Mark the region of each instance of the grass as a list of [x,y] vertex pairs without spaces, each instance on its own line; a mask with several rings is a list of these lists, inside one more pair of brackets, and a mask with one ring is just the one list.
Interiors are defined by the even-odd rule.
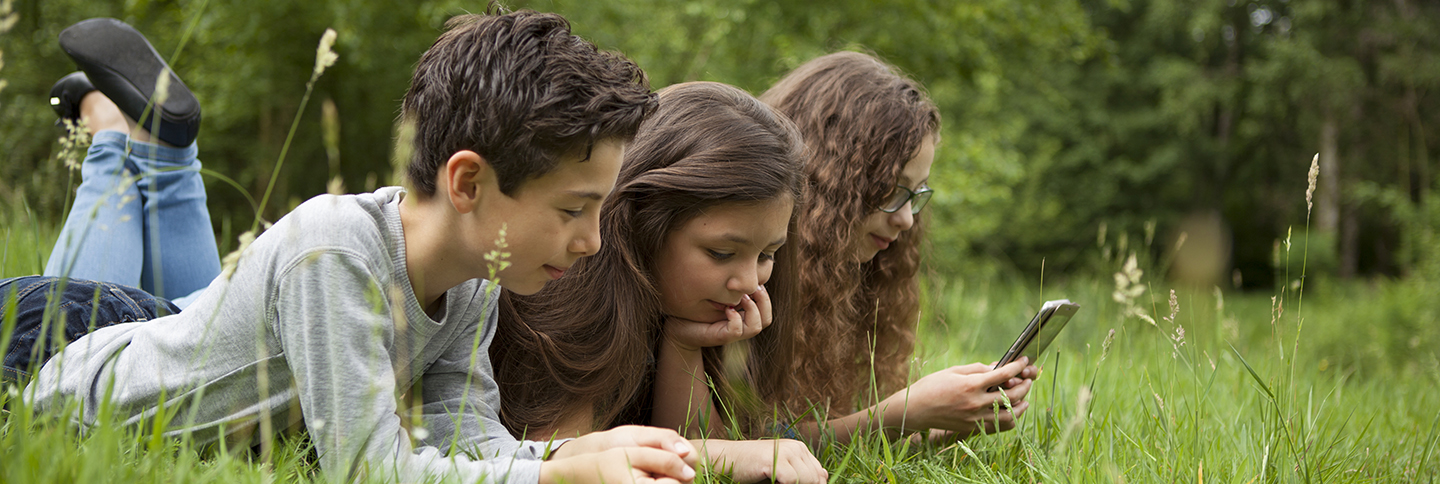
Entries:
[[[1171,316],[1167,289],[1150,288],[1136,302],[1151,311],[1155,324],[1125,314],[1126,306],[1113,300],[1113,280],[1075,279],[1041,288],[1018,282],[955,280],[927,284],[930,308],[922,323],[916,364],[924,373],[951,365],[996,359],[1042,300],[1067,297],[1084,306],[1043,359],[1044,374],[1028,398],[1033,404],[1015,431],[947,444],[893,442],[872,434],[849,445],[832,444],[816,450],[835,482],[1434,482],[1440,473],[1440,342],[1434,284],[1419,280],[1360,282],[1314,281],[1302,315],[1288,308],[1279,316],[1269,294],[1219,294],[1212,290],[1176,288],[1178,310]],[[13,386],[0,393],[7,412],[0,416],[0,482],[164,481],[169,482],[302,482],[322,479],[305,438],[282,439],[268,461],[245,449],[201,449],[186,442],[140,435],[136,430],[103,426],[81,435],[70,423],[30,412]],[[21,206],[0,211],[5,234],[3,276],[39,273],[56,230],[29,217]],[[1177,328],[1185,328],[1182,342],[1176,342]],[[701,481],[724,481],[703,475]]]
[[[848,445],[830,444],[814,449],[836,482],[1399,482],[1434,482],[1440,473],[1440,315],[1434,302],[1440,283],[1421,279],[1363,282],[1316,281],[1279,288],[1275,294],[1225,294],[1214,288],[1162,288],[1143,283],[1135,268],[1114,268],[1126,274],[1120,298],[1111,278],[1075,278],[1044,289],[1013,281],[930,280],[925,288],[928,306],[917,340],[917,369],[923,373],[966,362],[995,360],[1044,299],[1069,298],[1084,307],[1040,362],[1046,371],[1027,398],[1033,404],[1014,431],[949,443],[890,442],[882,434],[864,435]],[[201,448],[190,443],[103,424],[83,433],[63,417],[36,414],[20,399],[21,389],[8,385],[0,395],[0,483],[97,482],[101,481],[245,483],[325,481],[304,435],[279,439],[272,452],[256,453],[248,449]],[[0,208],[1,277],[41,273],[59,223],[37,219],[26,206]],[[333,58],[323,41],[306,93]],[[270,191],[269,186],[256,209],[255,231]],[[700,482],[725,481],[703,473]]]

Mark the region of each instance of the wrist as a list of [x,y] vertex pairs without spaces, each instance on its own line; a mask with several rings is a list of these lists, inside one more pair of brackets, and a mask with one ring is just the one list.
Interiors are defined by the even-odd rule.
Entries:
[[551,461],[542,461],[540,465],[538,484],[555,484],[561,482],[561,477],[558,468],[561,464]]
[[909,398],[908,388],[897,392],[884,400],[880,403],[881,407],[877,413],[879,427],[889,432],[906,432],[926,429],[930,427],[924,421],[925,412],[919,408],[919,403]]
[[574,446],[565,445],[577,439],[570,439],[557,443],[550,451],[546,460],[554,460],[563,459],[569,457],[573,454],[571,451],[574,447]]

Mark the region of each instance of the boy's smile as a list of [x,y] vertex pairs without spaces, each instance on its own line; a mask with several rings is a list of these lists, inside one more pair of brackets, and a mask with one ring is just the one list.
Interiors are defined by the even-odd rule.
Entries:
[[[554,170],[520,184],[511,196],[501,192],[494,172],[480,155],[470,151],[456,152],[437,175],[437,194],[426,201],[411,196],[400,210],[405,229],[407,265],[415,292],[427,309],[448,289],[466,280],[491,277],[491,266],[497,263],[485,259],[491,253],[502,253],[497,279],[504,288],[521,295],[537,293],[546,282],[559,278],[577,259],[600,251],[599,212],[603,201],[615,187],[625,143],[617,138],[596,141],[585,160],[583,151],[562,156]],[[505,247],[498,246],[503,229]]]
[[[498,273],[500,285],[515,293],[525,295],[536,293],[549,281],[560,278],[579,258],[595,254],[600,249],[599,216],[603,200],[613,190],[621,164],[623,144],[616,140],[602,140],[593,146],[588,159],[580,161],[581,154],[564,155],[557,167],[546,174],[523,183],[511,197],[494,190],[487,190],[481,202],[485,217],[495,220],[493,234],[498,234],[499,223],[504,223],[509,265]],[[480,240],[484,243],[493,245],[493,241]]]

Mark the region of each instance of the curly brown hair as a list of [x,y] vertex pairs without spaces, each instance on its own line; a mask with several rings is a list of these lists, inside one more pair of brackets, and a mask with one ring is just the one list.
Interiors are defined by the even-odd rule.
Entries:
[[[660,91],[660,109],[642,124],[632,143],[627,146],[616,188],[602,206],[601,221],[602,248],[597,254],[580,259],[561,277],[530,297],[504,292],[497,331],[489,353],[503,398],[502,421],[513,434],[546,436],[578,415],[594,428],[645,420],[656,346],[661,336],[663,310],[654,278],[654,259],[669,233],[708,209],[721,204],[765,202],[788,196],[798,205],[803,200],[804,148],[794,124],[744,91],[723,84],[702,82],[675,85]],[[777,250],[774,274],[765,285],[774,302],[776,320],[793,320],[795,293],[795,249],[791,243]],[[796,216],[792,213],[787,232],[792,241],[796,236]],[[717,367],[715,350],[707,353],[708,367]],[[774,351],[757,345],[751,351]]]
[[[810,191],[800,214],[798,246],[800,296],[798,324],[776,324],[756,338],[762,340],[777,338],[791,341],[792,352],[781,358],[751,360],[762,400],[794,415],[810,411],[851,413],[862,398],[881,397],[906,385],[919,310],[918,284],[919,245],[924,233],[923,219],[917,216],[914,226],[868,262],[857,261],[852,249],[860,222],[892,191],[903,168],[917,154],[925,137],[939,138],[940,112],[919,85],[874,56],[855,52],[839,52],[813,59],[791,72],[759,98],[796,122],[811,153],[806,166]],[[877,395],[862,394],[862,389],[871,388],[871,355]]]

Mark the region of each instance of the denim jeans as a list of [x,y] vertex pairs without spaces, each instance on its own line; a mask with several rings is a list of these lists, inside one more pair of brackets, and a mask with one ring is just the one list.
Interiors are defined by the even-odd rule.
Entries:
[[[9,313],[12,292],[14,299],[15,326],[4,354],[2,379],[21,382],[42,365],[63,346],[96,329],[120,323],[150,320],[168,314],[178,313],[180,309],[166,299],[154,296],[142,290],[112,283],[41,276],[26,276],[0,281],[0,315]],[[65,341],[54,341],[57,334]]]
[[207,286],[219,274],[220,260],[208,211],[196,145],[174,148],[130,140],[125,134],[113,131],[101,131],[95,135],[81,168],[82,180],[73,205],[46,266],[44,275],[106,282],[140,288],[154,295],[173,299],[192,294]]

